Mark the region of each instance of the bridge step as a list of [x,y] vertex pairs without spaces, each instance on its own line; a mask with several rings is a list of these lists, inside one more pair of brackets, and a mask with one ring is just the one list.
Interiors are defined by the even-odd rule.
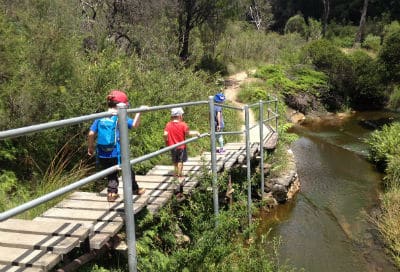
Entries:
[[82,242],[88,235],[91,229],[84,227],[80,224],[76,223],[44,222],[32,222],[31,220],[15,219],[9,219],[3,222],[0,222],[0,231],[14,232],[18,233],[33,234],[45,234],[55,236],[78,237]]
[[15,272],[22,272],[20,271],[29,272],[41,272],[44,270],[39,268],[26,267],[22,268],[18,266],[4,265],[0,265],[0,271]]
[[32,267],[44,271],[48,271],[56,265],[61,260],[61,256],[58,254],[48,252],[41,250],[36,250],[20,248],[6,247],[0,246],[0,264],[7,267],[14,266],[19,266],[19,269],[27,267]]
[[61,255],[66,254],[79,245],[89,236],[90,229],[79,224],[75,223],[55,222],[46,222],[18,219],[9,219],[0,223],[0,264],[7,265],[4,271],[16,271],[22,267],[29,266],[33,266],[42,270],[49,270],[62,258]]
[[36,234],[31,234],[11,232],[0,231],[0,246],[6,247],[10,247],[32,249],[39,249],[53,252],[57,254],[65,254],[69,252],[74,248],[79,245],[79,239],[75,237],[53,236],[44,235]]

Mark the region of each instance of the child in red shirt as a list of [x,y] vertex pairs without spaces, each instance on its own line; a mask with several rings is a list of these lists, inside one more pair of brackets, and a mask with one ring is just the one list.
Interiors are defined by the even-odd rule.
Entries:
[[[183,120],[183,109],[179,107],[180,108],[171,108],[171,120],[166,125],[164,131],[164,139],[167,146],[170,146],[185,140],[187,136],[200,136],[200,133],[197,131],[190,131],[188,126]],[[171,151],[171,158],[174,165],[174,175],[178,177],[183,177],[183,163],[186,162],[188,157],[187,154],[186,144],[182,144]]]

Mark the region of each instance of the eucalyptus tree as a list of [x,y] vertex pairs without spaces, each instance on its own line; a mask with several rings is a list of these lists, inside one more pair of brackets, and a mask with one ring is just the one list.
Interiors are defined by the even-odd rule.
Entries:
[[368,7],[368,4],[369,0],[364,0],[363,8],[362,9],[361,13],[361,17],[358,30],[355,39],[355,44],[360,44],[362,40],[364,32],[366,20],[367,11]]
[[251,22],[256,26],[257,30],[266,30],[270,28],[274,21],[273,17],[272,8],[272,1],[270,0],[251,0],[247,8],[248,10],[247,14]]
[[178,30],[179,52],[179,57],[184,61],[188,60],[189,54],[190,34],[193,29],[213,20],[226,19],[234,14],[237,7],[237,0],[178,0]]
[[330,0],[322,0],[323,5],[323,9],[322,22],[323,20],[322,29],[322,36],[325,36],[328,23],[328,21],[330,13]]

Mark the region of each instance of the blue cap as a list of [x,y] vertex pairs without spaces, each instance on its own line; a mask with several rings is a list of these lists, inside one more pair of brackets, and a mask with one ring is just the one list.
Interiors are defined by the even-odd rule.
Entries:
[[217,93],[214,97],[214,101],[218,103],[221,103],[225,101],[225,99],[226,99],[224,94],[222,93]]

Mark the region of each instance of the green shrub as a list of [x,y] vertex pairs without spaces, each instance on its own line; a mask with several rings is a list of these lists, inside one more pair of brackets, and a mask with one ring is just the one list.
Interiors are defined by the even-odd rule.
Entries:
[[338,46],[336,47],[348,48],[352,48],[354,43],[354,37],[348,36],[344,36],[346,37],[333,37],[329,39],[333,45]]
[[386,103],[388,98],[386,94],[387,92],[387,88],[382,79],[382,69],[377,61],[371,58],[368,54],[360,50],[358,50],[349,56],[352,62],[354,74],[354,83],[353,81],[354,88],[350,95],[350,102],[353,108],[365,110],[370,109],[382,109]]
[[400,137],[397,136],[400,135],[400,123],[396,122],[387,127],[387,125],[383,126],[382,130],[377,130],[370,134],[366,141],[368,145],[369,149],[369,155],[371,160],[378,165],[380,169],[385,169],[388,162],[389,158],[397,156],[400,154]]
[[321,22],[316,20],[312,18],[309,18],[308,21],[308,29],[307,34],[308,40],[317,40],[321,38],[322,36],[322,26]]
[[386,79],[391,82],[400,82],[400,64],[398,60],[400,59],[400,28],[394,28],[396,29],[388,33],[385,37],[378,57],[380,62],[384,65],[386,72]]
[[211,73],[216,74],[214,73],[219,73],[222,75],[227,75],[227,67],[217,59],[212,57],[211,55],[204,55],[201,59],[200,63],[197,66],[196,64],[196,69],[199,70],[209,71]]
[[329,40],[336,46],[341,47],[345,47],[349,48],[353,46],[354,40],[354,38],[356,34],[358,29],[356,26],[339,24],[333,21],[328,25],[325,38]]
[[286,23],[284,30],[284,33],[287,34],[296,32],[300,34],[303,37],[307,37],[307,25],[303,16],[299,14],[297,14],[297,15],[290,17]]
[[396,186],[400,186],[400,154],[397,154],[393,156],[388,156],[387,160],[388,160],[387,166],[385,171],[386,175],[384,179],[385,182],[389,187],[393,185]]
[[273,65],[267,65],[258,69],[258,70],[255,76],[265,80],[264,93],[256,88],[250,90],[246,88],[242,90],[239,94],[240,99],[247,99],[248,103],[253,103],[257,101],[263,94],[265,98],[267,92],[276,94],[277,92],[285,97],[285,102],[292,107],[304,113],[321,108],[315,97],[320,97],[320,93],[324,93],[329,89],[328,84],[328,78],[324,73],[316,71],[308,66],[304,65],[289,66]]
[[374,50],[372,51],[378,52],[380,48],[381,39],[379,36],[371,35],[373,34],[368,34],[365,39],[362,43],[362,47],[369,50]]
[[320,39],[322,40],[313,41],[304,48],[303,55],[306,63],[308,61],[316,67],[320,71],[324,72],[329,78],[330,88],[321,94],[321,100],[326,106],[327,110],[337,110],[348,105],[349,94],[354,90],[354,78],[351,61],[339,48],[333,45],[327,39]]
[[400,30],[400,22],[398,21],[392,21],[391,23],[384,26],[383,33],[384,38],[391,33],[392,33],[396,32]]
[[390,94],[389,98],[388,107],[392,109],[397,111],[400,110],[400,87],[399,85],[395,85],[391,93]]
[[305,43],[305,39],[297,33],[282,35],[272,32],[266,34],[249,27],[247,24],[233,23],[228,25],[227,31],[223,34],[221,39],[217,46],[216,53],[217,58],[227,67],[229,73],[233,73],[245,69],[250,69],[266,63],[298,63],[299,58],[298,54],[301,48]]

